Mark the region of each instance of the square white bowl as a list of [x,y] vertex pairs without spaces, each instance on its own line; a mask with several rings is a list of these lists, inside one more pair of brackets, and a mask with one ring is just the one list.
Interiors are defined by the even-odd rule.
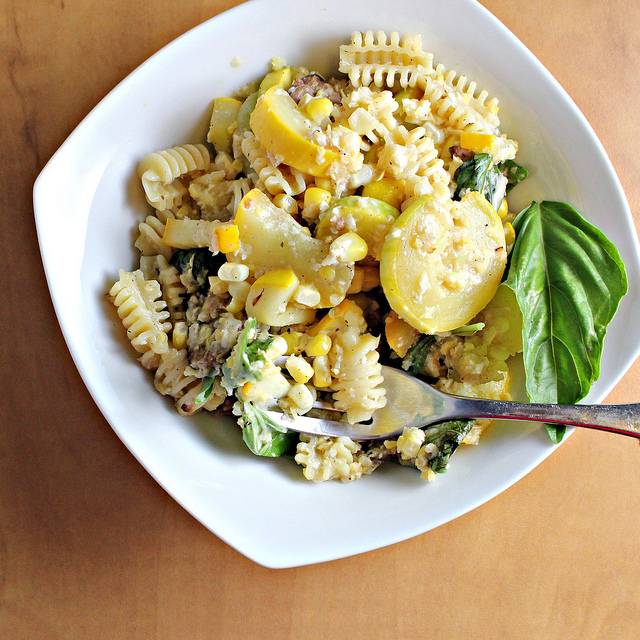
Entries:
[[116,433],[151,475],[186,509],[214,533],[254,561],[269,567],[289,567],[329,560],[377,548],[423,533],[472,509],[500,493],[540,463],[554,448],[540,426],[499,424],[488,431],[479,447],[461,449],[448,473],[429,485],[407,468],[389,465],[356,483],[308,484],[293,461],[256,458],[247,450],[233,421],[200,414],[190,420],[179,416],[169,401],[155,392],[149,374],[140,367],[106,295],[120,268],[134,269],[133,231],[149,212],[134,172],[140,159],[152,151],[204,139],[211,101],[263,75],[272,56],[327,73],[337,70],[339,44],[348,42],[352,31],[380,30],[422,34],[424,47],[448,67],[468,76],[501,100],[501,129],[520,143],[519,161],[532,171],[529,179],[513,191],[512,206],[525,206],[533,199],[562,200],[576,207],[615,242],[627,267],[630,287],[606,338],[600,378],[586,400],[601,401],[640,353],[633,320],[640,316],[640,258],[632,218],[618,179],[599,141],[577,107],[535,57],[494,17],[474,0],[403,0],[399,3],[377,0],[252,0],[208,21],[178,38],[134,71],[89,114],[47,164],[35,184],[34,199],[38,235],[52,298],[70,351],[91,394]]

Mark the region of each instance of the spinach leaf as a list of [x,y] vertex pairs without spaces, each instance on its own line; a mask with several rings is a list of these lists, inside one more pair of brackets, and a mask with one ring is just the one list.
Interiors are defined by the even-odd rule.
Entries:
[[267,457],[278,457],[293,453],[298,439],[296,434],[288,431],[273,421],[260,409],[249,402],[242,402],[240,422],[244,442],[254,454]]
[[435,444],[437,448],[436,452],[429,460],[429,467],[436,473],[445,473],[449,462],[450,458],[469,432],[476,421],[471,419],[469,420],[458,420],[445,422],[438,424],[425,430],[426,436],[425,444]]
[[504,197],[506,185],[504,177],[500,169],[493,162],[493,157],[487,153],[478,153],[470,160],[464,163],[455,171],[454,178],[457,186],[453,196],[454,200],[459,200],[468,191],[477,191],[483,194],[497,211]]
[[424,367],[430,348],[434,344],[436,339],[435,336],[429,335],[422,335],[414,345],[410,348],[402,361],[402,369],[413,375],[420,374]]
[[498,165],[499,170],[506,176],[508,183],[507,182],[506,193],[508,194],[514,186],[527,178],[529,174],[528,170],[524,167],[511,160],[506,160]]
[[[510,257],[510,264],[506,283],[514,292],[523,316],[523,352],[527,392],[532,402],[575,404],[587,394],[592,384],[599,376],[603,342],[606,330],[627,290],[626,271],[616,248],[602,232],[588,222],[571,206],[558,202],[535,202],[519,214],[514,222],[517,238]],[[557,428],[549,426],[554,442],[562,441],[564,427]]]
[[227,260],[224,254],[214,254],[207,248],[197,248],[199,249],[179,250],[171,257],[170,263],[182,274],[191,274],[192,278],[201,288],[208,290],[209,286],[208,277],[216,275],[221,264]]

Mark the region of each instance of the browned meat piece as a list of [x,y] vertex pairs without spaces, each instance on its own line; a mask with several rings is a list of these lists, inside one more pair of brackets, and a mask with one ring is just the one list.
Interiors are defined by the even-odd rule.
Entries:
[[457,145],[449,148],[451,155],[456,157],[465,162],[469,161],[475,156],[475,152]]
[[313,97],[321,97],[328,98],[334,104],[341,104],[341,97],[339,93],[332,84],[325,81],[322,77],[317,74],[311,74],[294,81],[289,91],[290,96],[298,104],[304,95],[309,95]]

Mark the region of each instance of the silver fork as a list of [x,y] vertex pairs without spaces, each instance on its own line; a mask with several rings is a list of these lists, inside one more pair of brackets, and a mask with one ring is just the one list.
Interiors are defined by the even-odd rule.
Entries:
[[[387,402],[385,407],[374,412],[373,419],[368,423],[350,424],[344,421],[323,419],[306,416],[297,416],[294,420],[281,413],[274,411],[265,412],[272,420],[285,429],[309,434],[331,436],[345,436],[355,440],[366,440],[390,438],[400,435],[405,427],[423,427],[454,419],[487,418],[541,422],[591,428],[640,438],[640,404],[604,405],[573,405],[533,404],[466,398],[445,394],[402,370],[384,366],[383,371]],[[316,403],[315,407],[327,410],[334,410],[332,406],[324,403]]]

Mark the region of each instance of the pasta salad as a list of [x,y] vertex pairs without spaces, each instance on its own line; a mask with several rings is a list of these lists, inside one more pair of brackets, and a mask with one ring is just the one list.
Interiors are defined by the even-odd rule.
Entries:
[[[292,433],[273,423],[264,412],[275,407],[292,417],[312,412],[317,399],[330,400],[350,423],[366,421],[386,403],[381,362],[429,378],[437,388],[457,395],[509,399],[509,359],[523,350],[529,396],[536,401],[574,402],[584,396],[595,378],[604,331],[626,289],[626,276],[614,246],[566,204],[537,202],[516,217],[505,196],[528,172],[515,162],[519,144],[500,130],[498,100],[464,76],[435,63],[432,54],[423,51],[421,36],[358,32],[340,50],[339,77],[326,79],[315,72],[274,58],[265,76],[231,96],[214,99],[207,139],[151,153],[141,160],[137,172],[152,212],[139,225],[135,246],[140,255],[139,269],[121,273],[109,293],[142,365],[152,373],[156,390],[172,399],[183,416],[202,411],[233,413],[237,418],[245,444],[258,456],[291,456],[311,481],[352,480],[372,472],[386,459],[417,468],[427,481],[444,471],[458,444],[477,444],[488,420],[459,420],[428,429],[407,428],[399,438],[375,443]],[[606,247],[609,259],[589,254],[599,279],[609,276],[598,291],[587,275],[582,279],[592,311],[604,296],[611,302],[593,324],[583,376],[578,370],[579,390],[561,385],[563,358],[555,358],[553,368],[537,362],[541,329],[548,329],[550,342],[570,326],[557,326],[553,294],[534,278],[539,271],[536,228],[547,238],[553,230],[583,256],[586,242]],[[544,304],[530,304],[534,292]]]

